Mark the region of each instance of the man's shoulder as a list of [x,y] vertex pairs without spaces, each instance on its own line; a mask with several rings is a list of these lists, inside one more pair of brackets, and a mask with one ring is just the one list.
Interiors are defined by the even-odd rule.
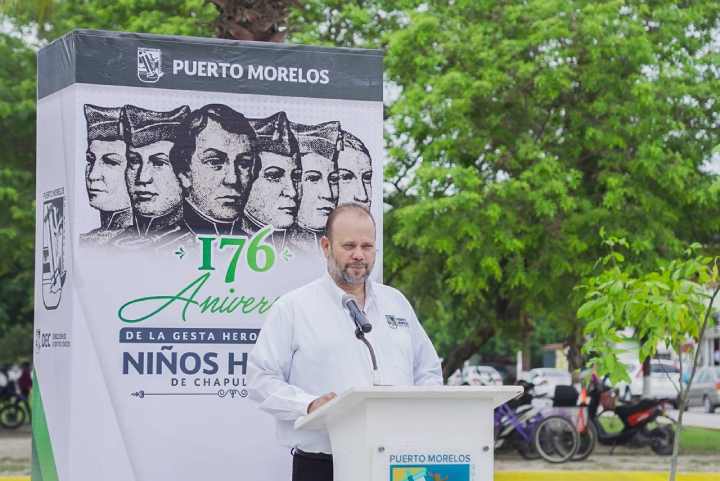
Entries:
[[391,300],[400,302],[409,303],[405,295],[398,289],[394,287],[378,282],[373,281],[372,286],[376,293],[383,299],[387,300]]
[[303,285],[293,289],[282,295],[277,301],[278,305],[284,305],[290,307],[298,304],[304,304],[316,297],[318,293],[323,289],[323,282],[324,278],[322,276]]

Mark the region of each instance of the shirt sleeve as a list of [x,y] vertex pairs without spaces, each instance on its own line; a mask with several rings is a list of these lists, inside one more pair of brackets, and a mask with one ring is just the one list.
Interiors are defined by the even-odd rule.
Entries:
[[414,311],[408,301],[408,308],[410,315],[410,325],[413,348],[413,377],[415,385],[442,385],[443,383],[441,364],[440,360],[433,345],[419,321]]
[[250,397],[259,403],[260,409],[269,413],[279,420],[292,421],[306,414],[309,404],[318,397],[288,383],[294,350],[293,333],[293,319],[291,313],[282,301],[278,301],[272,308],[258,338],[255,346],[248,358],[248,378]]

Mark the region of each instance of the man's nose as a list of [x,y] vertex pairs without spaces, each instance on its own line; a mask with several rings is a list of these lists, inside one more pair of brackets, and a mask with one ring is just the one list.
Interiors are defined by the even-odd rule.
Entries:
[[104,177],[101,166],[99,160],[90,165],[88,176],[88,180],[102,180]]
[[330,181],[320,182],[320,191],[318,195],[320,199],[329,201],[333,201],[334,195],[331,185]]
[[143,163],[144,164],[140,164],[139,169],[137,175],[137,180],[139,184],[146,184],[151,183],[153,179],[148,165]]
[[229,165],[225,167],[225,174],[223,179],[223,183],[227,185],[235,186],[238,181],[238,175],[236,169],[234,165]]
[[359,246],[354,249],[353,250],[351,254],[353,259],[356,260],[364,260],[364,253],[362,247]]
[[367,203],[369,200],[369,196],[367,190],[365,186],[362,182],[358,181],[355,186],[355,191],[353,197],[354,201],[363,204]]

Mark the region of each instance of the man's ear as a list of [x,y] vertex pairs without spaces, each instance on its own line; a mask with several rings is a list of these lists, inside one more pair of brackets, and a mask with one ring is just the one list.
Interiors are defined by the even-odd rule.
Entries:
[[329,254],[330,242],[329,238],[327,236],[323,235],[320,240],[320,245],[325,256],[327,258]]
[[184,190],[188,190],[192,185],[192,183],[189,176],[187,172],[182,172],[177,174],[177,176],[183,189]]

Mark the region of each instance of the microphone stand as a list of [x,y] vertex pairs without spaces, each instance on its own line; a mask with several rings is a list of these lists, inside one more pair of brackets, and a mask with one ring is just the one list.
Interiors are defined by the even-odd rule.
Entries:
[[366,338],[364,333],[358,324],[358,326],[355,331],[355,334],[358,339],[365,344],[369,351],[371,359],[373,370],[373,386],[380,386],[380,373],[378,369],[376,357],[373,348],[369,342]]

